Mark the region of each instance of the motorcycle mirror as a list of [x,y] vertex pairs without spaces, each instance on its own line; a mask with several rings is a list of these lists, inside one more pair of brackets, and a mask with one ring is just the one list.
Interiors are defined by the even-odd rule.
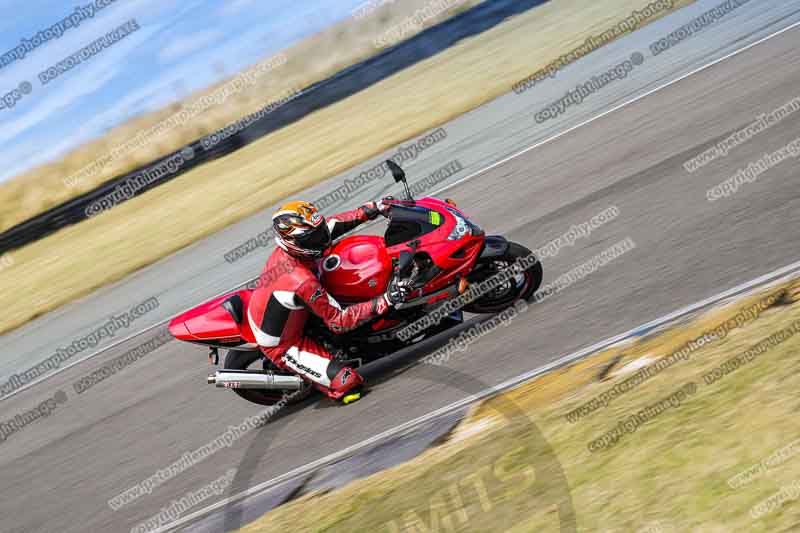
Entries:
[[398,164],[391,160],[387,160],[386,163],[392,174],[396,182],[400,183],[401,182],[405,181],[405,172]]
[[404,171],[398,164],[391,160],[387,160],[386,163],[392,174],[394,179],[397,183],[403,183],[406,197],[407,201],[414,201],[407,183],[406,176]]

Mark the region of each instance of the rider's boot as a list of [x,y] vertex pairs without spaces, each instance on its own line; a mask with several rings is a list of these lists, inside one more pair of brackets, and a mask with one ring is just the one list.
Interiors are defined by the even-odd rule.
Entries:
[[360,399],[363,386],[365,380],[353,367],[337,365],[337,361],[332,361],[327,370],[327,376],[334,375],[330,379],[331,383],[329,387],[320,387],[323,392],[330,398],[336,401],[340,401],[346,405]]

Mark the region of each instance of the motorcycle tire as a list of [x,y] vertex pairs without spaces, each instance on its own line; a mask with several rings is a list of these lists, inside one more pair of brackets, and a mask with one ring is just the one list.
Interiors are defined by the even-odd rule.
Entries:
[[[506,283],[467,305],[463,309],[468,312],[478,314],[488,314],[500,312],[510,307],[516,302],[521,299],[529,301],[540,287],[543,277],[542,261],[538,261],[525,271],[517,278],[513,278]],[[496,272],[510,266],[519,259],[533,254],[529,249],[517,243],[509,242],[509,248],[503,256],[493,259],[490,267]]]

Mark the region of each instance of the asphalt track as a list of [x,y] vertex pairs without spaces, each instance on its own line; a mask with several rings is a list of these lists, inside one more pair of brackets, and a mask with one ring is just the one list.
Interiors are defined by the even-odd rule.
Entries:
[[[727,15],[721,20],[666,52],[651,57],[648,45],[717,5],[718,0],[700,0],[690,6],[593,52],[520,96],[512,92],[442,125],[448,136],[404,164],[412,184],[457,159],[464,169],[436,186],[443,187],[470,176],[522,150],[539,144],[625,102],[635,98],[800,20],[800,8],[796,0],[750,1]],[[269,249],[261,248],[232,263],[225,262],[224,253],[265,231],[276,205],[241,221],[166,258],[86,297],[46,314],[3,336],[0,345],[0,388],[12,374],[29,369],[62,348],[85,336],[146,298],[158,297],[159,307],[136,320],[131,326],[119,332],[113,341],[105,339],[96,347],[79,352],[64,364],[75,364],[120,340],[163,322],[188,308],[228,291],[243,281],[255,277],[261,269]],[[623,80],[617,80],[553,120],[538,124],[529,117],[577,85],[631,56],[634,51],[644,53],[646,60]],[[326,212],[335,212],[399,190],[385,177],[368,182],[327,208]],[[397,149],[391,149],[309,190],[305,198],[319,199],[396,153]],[[548,213],[553,206],[536,204],[537,213]],[[376,105],[395,105],[391,102],[381,102],[378,92],[372,95]],[[212,165],[225,172],[223,160]]]
[[[742,187],[735,195],[709,203],[705,192],[763,155],[783,147],[798,136],[799,117],[788,118],[691,175],[681,165],[714,142],[800,95],[800,31],[797,27],[525,153],[447,191],[467,213],[487,229],[535,248],[613,205],[621,215],[543,263],[549,281],[623,239],[632,238],[636,248],[556,296],[538,304],[510,326],[482,339],[447,364],[455,370],[489,386],[688,304],[798,260],[800,246],[800,194],[797,159],[789,159]],[[202,349],[170,342],[131,367],[78,396],[72,388],[74,381],[158,333],[158,329],[121,345],[2,401],[2,421],[35,406],[61,389],[68,397],[48,418],[34,423],[0,443],[0,532],[32,532],[127,531],[171,501],[214,480],[237,465],[254,440],[265,443],[263,457],[251,464],[253,484],[279,475],[471,394],[466,380],[448,380],[438,371],[419,365],[377,384],[363,401],[341,409],[322,401],[295,409],[116,512],[108,508],[107,500],[226,431],[226,427],[260,411],[232,395],[203,385],[208,369]]]

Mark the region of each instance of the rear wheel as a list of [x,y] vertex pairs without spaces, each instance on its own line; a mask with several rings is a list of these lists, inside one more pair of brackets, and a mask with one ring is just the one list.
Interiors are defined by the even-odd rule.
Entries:
[[[280,403],[287,405],[298,403],[306,398],[312,393],[313,386],[307,382],[301,390],[270,390],[248,389],[231,389],[238,395],[248,401],[261,405],[270,406]],[[234,370],[270,370],[280,374],[282,372],[276,368],[258,351],[249,351],[229,350],[225,359],[224,368]]]
[[[483,296],[464,307],[467,312],[480,314],[497,313],[511,306],[520,299],[529,300],[540,286],[542,282],[543,274],[542,266],[539,260],[534,265],[505,281],[491,290]],[[531,256],[532,252],[528,248],[510,241],[508,249],[504,255],[493,259],[478,267],[470,276],[470,282],[476,284],[484,281],[513,265],[521,258]]]

